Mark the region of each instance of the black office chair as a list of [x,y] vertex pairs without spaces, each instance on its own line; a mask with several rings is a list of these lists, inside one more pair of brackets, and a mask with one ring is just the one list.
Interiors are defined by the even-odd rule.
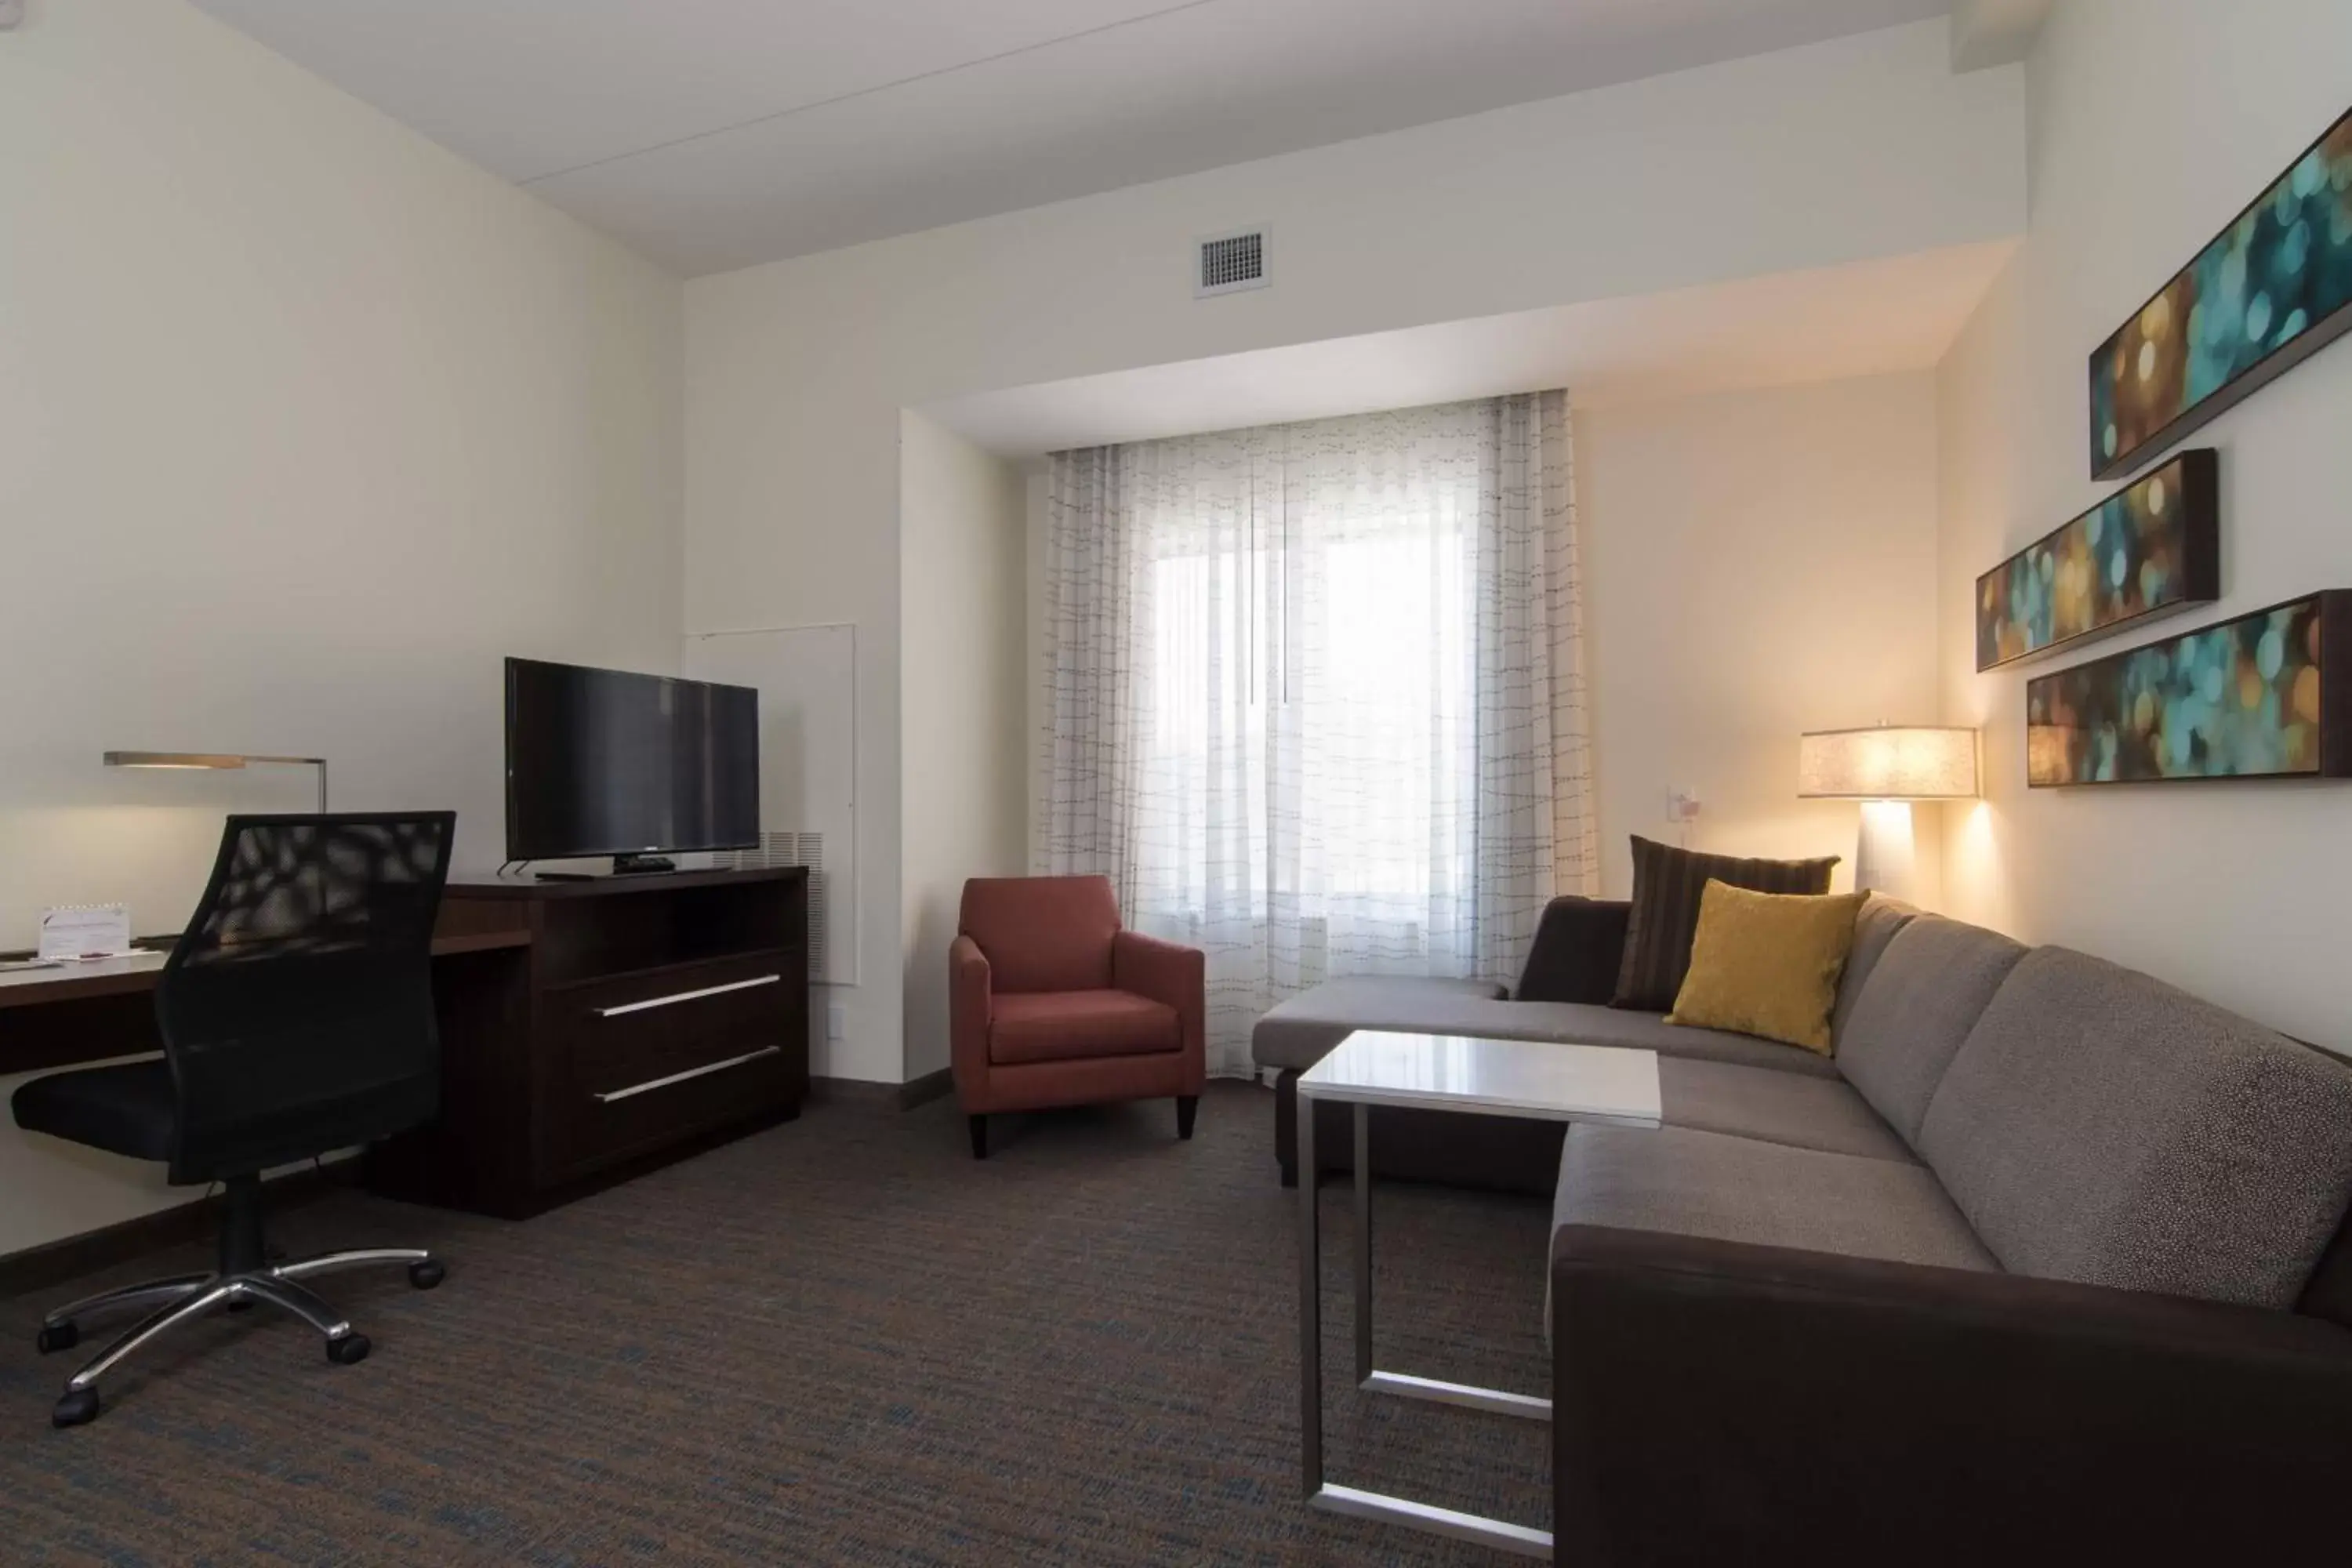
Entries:
[[54,1073],[21,1085],[12,1101],[19,1126],[138,1159],[168,1162],[173,1184],[225,1184],[217,1270],[105,1292],[48,1314],[37,1333],[42,1352],[74,1347],[86,1320],[136,1308],[155,1309],[69,1379],[52,1415],[57,1426],[80,1426],[99,1415],[98,1380],[153,1338],[216,1310],[265,1301],[306,1321],[324,1336],[329,1360],[347,1365],[365,1357],[370,1342],[300,1280],[356,1266],[401,1263],[419,1289],[440,1284],[445,1266],[425,1249],[383,1248],[341,1252],[273,1266],[266,1259],[260,1172],[386,1137],[432,1119],[438,1104],[438,1047],[430,973],[431,939],[452,853],[454,813],[229,816],[208,888],[159,979],[156,1005],[163,1059]]

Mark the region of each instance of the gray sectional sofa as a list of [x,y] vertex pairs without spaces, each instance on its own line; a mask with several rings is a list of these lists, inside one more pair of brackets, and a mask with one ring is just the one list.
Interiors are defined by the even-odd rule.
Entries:
[[[1623,907],[1571,900],[1554,905],[1521,988],[1554,998],[1526,1002],[1452,983],[1344,982],[1270,1012],[1254,1045],[1285,1085],[1353,1027],[1385,1027],[1647,1047],[1659,1051],[1664,1125],[1654,1131],[1510,1122],[1515,1142],[1481,1119],[1386,1115],[1372,1134],[1381,1173],[1549,1193],[1559,1560],[1601,1563],[1712,1562],[2259,1561],[2343,1548],[2335,1493],[2352,1464],[2352,1065],[2112,963],[1872,900],[1837,1003],[1832,1058],[1605,1006]],[[1318,1126],[1318,1146],[1344,1162],[1350,1141]]]

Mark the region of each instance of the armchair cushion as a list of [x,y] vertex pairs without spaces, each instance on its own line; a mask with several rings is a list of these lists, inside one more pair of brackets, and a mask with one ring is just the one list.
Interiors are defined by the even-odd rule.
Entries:
[[992,988],[997,994],[1087,991],[1112,986],[1112,946],[1120,924],[1116,897],[1108,878],[1091,877],[975,879],[965,883],[959,931],[972,938],[989,961]]
[[1092,989],[1055,993],[997,994],[989,1035],[990,1060],[998,1066],[1178,1051],[1182,1041],[1178,1013],[1169,1005],[1121,990]]

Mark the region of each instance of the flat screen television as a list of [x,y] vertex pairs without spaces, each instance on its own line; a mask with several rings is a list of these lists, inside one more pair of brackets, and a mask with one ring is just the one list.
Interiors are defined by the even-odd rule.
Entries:
[[747,688],[511,658],[506,660],[506,770],[507,856],[511,861],[614,856],[616,870],[668,868],[647,858],[667,853],[753,847],[760,834],[757,691]]

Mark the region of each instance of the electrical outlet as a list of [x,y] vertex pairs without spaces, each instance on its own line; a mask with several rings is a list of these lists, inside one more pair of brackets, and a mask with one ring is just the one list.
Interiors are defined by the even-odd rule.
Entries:
[[827,1039],[831,1041],[845,1040],[846,1032],[846,1005],[838,1002],[828,1005],[826,1014]]
[[1697,819],[1701,813],[1702,804],[1695,788],[1691,786],[1676,786],[1668,791],[1666,819],[1675,824],[1687,824]]

